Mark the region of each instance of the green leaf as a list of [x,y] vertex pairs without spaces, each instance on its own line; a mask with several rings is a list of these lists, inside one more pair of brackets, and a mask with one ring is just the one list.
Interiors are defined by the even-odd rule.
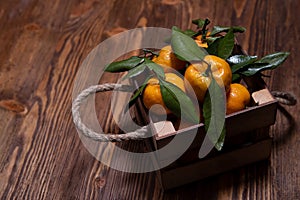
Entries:
[[122,72],[127,71],[135,67],[143,62],[143,58],[135,56],[133,56],[128,59],[120,61],[109,63],[111,64],[106,65],[104,71],[109,72]]
[[273,66],[271,67],[276,67],[283,63],[290,54],[289,52],[275,52],[277,53],[270,54],[265,56],[259,60],[254,63],[268,63]]
[[233,64],[234,65],[246,62],[253,59],[253,58],[257,58],[257,56],[241,55],[234,55],[226,59],[229,64]]
[[221,88],[213,78],[209,86],[208,91],[205,96],[203,107],[203,113],[205,129],[207,133],[209,138],[214,145],[217,150],[221,150],[223,146],[226,132],[225,125],[226,95],[224,89]]
[[129,70],[127,74],[121,79],[124,80],[128,78],[132,78],[137,76],[141,74],[145,71],[146,67],[143,63],[142,65],[138,65],[138,66],[134,68]]
[[224,145],[224,144],[226,133],[225,125],[224,124],[224,128],[223,128],[218,140],[216,144],[215,143],[215,148],[219,151],[221,151]]
[[173,29],[190,37],[191,37],[197,33],[197,32],[194,31],[190,29],[185,30],[181,30],[181,29],[175,26],[174,25]]
[[217,57],[218,53],[218,49],[220,42],[222,38],[217,38],[217,39],[213,41],[213,42],[208,45],[207,52],[211,55],[216,55]]
[[188,61],[188,62],[195,61],[201,61],[207,53],[201,48],[199,48],[195,41],[190,37],[184,34],[177,30],[177,26],[172,28],[171,45],[175,55],[181,60]]
[[165,77],[165,75],[164,71],[162,67],[151,60],[147,58],[145,58],[145,60],[144,64],[159,77],[164,79]]
[[196,20],[192,20],[192,23],[198,26],[196,27],[201,29],[204,25],[206,20],[207,19],[202,20],[204,19],[194,19]]
[[251,76],[259,72],[267,70],[271,70],[276,68],[280,65],[286,60],[290,53],[288,52],[279,52],[271,54],[270,54],[251,64],[244,70],[240,72],[242,74],[246,76]]
[[151,77],[152,79],[152,76],[148,76],[145,80],[144,82],[138,89],[134,94],[130,100],[128,104],[129,105],[125,107],[125,112],[127,112],[129,108],[133,105],[134,105],[134,104],[138,98],[143,92],[145,88],[146,87],[148,82]]
[[233,73],[232,76],[232,83],[240,83],[241,79],[241,76],[239,74]]
[[238,55],[234,55],[236,56],[232,56],[226,60],[230,63],[235,63],[235,64],[231,66],[231,70],[233,74],[234,73],[240,70],[246,66],[248,66],[248,65],[253,63],[257,60],[257,56]]
[[226,27],[218,26],[214,26],[212,31],[211,31],[210,35],[213,36],[219,33],[224,32],[228,32],[231,28],[235,34],[237,32],[242,33],[246,31],[246,29],[245,28],[240,26]]
[[232,29],[230,29],[228,33],[223,37],[217,38],[215,38],[213,42],[208,45],[207,52],[211,55],[215,55],[219,57],[224,59],[228,58],[231,54],[233,50],[234,46],[234,34]]
[[218,39],[222,37],[221,36],[218,36],[214,37],[206,37],[206,39],[205,39],[208,44],[209,45],[210,45]]
[[234,46],[234,36],[233,29],[230,29],[226,35],[221,39],[219,44],[218,47],[218,54],[217,56],[222,58],[224,59],[228,58],[231,54],[233,50]]
[[194,36],[197,32],[194,31],[190,29],[186,29],[188,30],[183,31],[184,34],[191,37]]
[[196,111],[195,106],[190,98],[179,88],[175,85],[173,84],[160,79],[160,87],[163,100],[168,109],[170,109],[176,116],[181,117],[182,120],[184,120],[197,124],[199,123],[199,116]]
[[[198,33],[190,29],[185,30],[181,30],[181,29],[175,26],[174,25],[173,29],[188,36],[188,37],[192,37]],[[168,38],[164,41],[167,43],[171,43],[171,38]]]

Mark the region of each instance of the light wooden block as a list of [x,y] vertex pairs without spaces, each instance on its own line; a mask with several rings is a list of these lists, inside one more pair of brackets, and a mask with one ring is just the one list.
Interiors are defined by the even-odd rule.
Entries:
[[274,100],[273,96],[272,95],[269,91],[268,89],[263,89],[252,93],[252,97],[256,104],[257,103],[259,105],[266,103],[267,103]]
[[160,137],[175,133],[176,131],[171,121],[162,121],[154,123],[154,127],[155,135],[156,133],[158,137]]

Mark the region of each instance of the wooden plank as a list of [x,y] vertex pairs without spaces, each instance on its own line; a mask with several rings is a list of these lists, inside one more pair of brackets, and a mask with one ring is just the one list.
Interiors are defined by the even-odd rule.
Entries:
[[[117,0],[108,1],[102,0],[27,0],[13,1],[0,1],[0,127],[0,199],[185,199],[300,199],[299,182],[300,178],[299,171],[299,128],[296,124],[299,120],[299,106],[291,108],[280,108],[275,125],[270,130],[274,140],[270,161],[249,166],[169,191],[163,192],[154,173],[138,174],[122,173],[103,165],[88,153],[82,144],[73,125],[71,115],[71,93],[76,72],[86,55],[98,44],[109,36],[120,31],[143,26],[150,26],[171,28],[174,24],[182,28],[191,28],[191,19],[209,17],[216,25],[241,25],[247,28],[245,34],[238,34],[239,42],[249,54],[261,56],[276,51],[292,51],[284,65],[272,72],[266,72],[272,77],[264,79],[271,90],[292,91],[296,97],[300,97],[298,65],[300,58],[297,54],[300,50],[299,39],[300,25],[298,21],[299,1],[260,1],[256,0],[222,1],[189,0],[185,1],[169,0],[157,1]],[[119,132],[118,128],[113,124],[109,108],[103,102],[110,101],[110,93],[96,96],[96,105],[100,123],[106,132]],[[127,150],[143,151],[143,144],[132,142],[117,144]],[[119,75],[106,74],[100,82],[117,82]]]
[[271,149],[272,139],[267,139],[262,141],[228,152],[192,163],[192,164],[182,166],[167,170],[162,169],[161,176],[162,186],[166,189],[170,189],[178,186],[196,181],[200,179],[215,175],[242,166],[268,158],[270,154]]

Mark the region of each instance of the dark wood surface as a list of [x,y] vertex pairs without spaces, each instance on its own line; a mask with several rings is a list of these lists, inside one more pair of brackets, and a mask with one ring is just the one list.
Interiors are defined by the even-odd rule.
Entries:
[[[282,107],[278,110],[276,123],[271,129],[270,133],[274,138],[270,160],[257,163],[169,191],[162,190],[154,173],[133,174],[116,171],[100,163],[84,148],[72,122],[71,110],[72,92],[75,75],[86,55],[98,44],[115,33],[137,27],[149,26],[170,28],[174,25],[184,28],[190,28],[192,19],[209,17],[215,24],[230,25],[240,25],[247,28],[247,33],[238,36],[240,43],[248,53],[260,56],[277,51],[290,51],[291,55],[283,65],[274,71],[268,73],[272,77],[265,79],[270,89],[292,92],[298,99],[300,94],[299,85],[300,42],[299,1],[291,0],[269,0],[263,1],[229,0],[199,1],[165,0],[161,1],[113,0],[109,1],[101,0],[16,0],[0,1],[0,196],[4,199],[300,199],[300,167],[299,106],[291,107]],[[111,122],[110,106],[98,102],[99,121],[106,132],[119,130]],[[141,149],[142,144],[137,142],[123,142],[120,146],[133,150]],[[101,82],[117,82],[118,75],[105,74]],[[96,96],[100,102],[109,102],[111,93],[107,93]]]

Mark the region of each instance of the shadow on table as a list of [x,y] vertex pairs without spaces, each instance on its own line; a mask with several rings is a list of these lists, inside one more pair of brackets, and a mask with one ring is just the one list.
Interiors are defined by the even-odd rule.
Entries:
[[[243,199],[247,198],[249,199],[253,199],[258,196],[262,195],[263,191],[267,190],[268,182],[271,181],[270,176],[271,176],[269,168],[270,166],[270,160],[265,160],[263,161],[257,162],[235,170],[231,171],[215,176],[204,179],[203,180],[170,190],[164,191],[164,199],[183,199],[187,198],[192,199]],[[294,136],[296,131],[294,131],[296,126],[295,119],[283,106],[279,105],[277,110],[284,116],[287,121],[282,129],[283,131],[274,137],[274,141],[273,142],[277,145],[286,145],[290,139]]]
[[269,179],[268,169],[270,165],[268,159],[263,161],[257,162],[235,170],[224,173],[211,177],[180,187],[165,191],[164,192],[164,199],[224,199],[244,199],[246,196],[252,199],[256,196],[253,197],[253,190],[257,187],[262,187],[267,185],[266,183]]
[[274,143],[276,143],[278,145],[284,145],[294,136],[296,132],[294,131],[296,126],[296,125],[294,117],[283,107],[284,106],[278,105],[278,111],[286,118],[287,122],[287,127],[283,127],[283,128],[287,128],[282,132],[277,134],[279,135],[274,136]]

